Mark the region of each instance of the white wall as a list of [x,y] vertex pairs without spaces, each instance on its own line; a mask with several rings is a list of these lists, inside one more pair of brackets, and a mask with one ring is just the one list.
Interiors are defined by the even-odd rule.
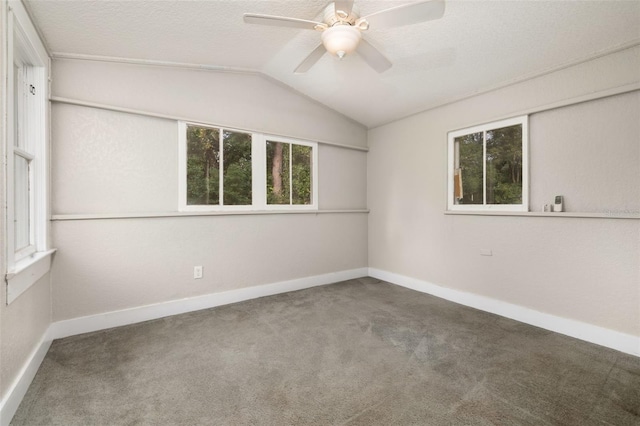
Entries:
[[[447,131],[518,114],[524,111],[601,91],[638,83],[640,79],[640,48],[635,47],[556,72],[415,115],[369,131],[368,179],[369,225],[369,267],[494,299],[543,312],[640,337],[640,220],[543,217],[523,217],[446,215]],[[625,138],[601,140],[600,144],[611,145],[613,155],[628,155],[618,161],[633,168],[627,172],[626,192],[614,189],[612,198],[590,204],[588,191],[583,191],[574,199],[566,192],[568,207],[579,198],[584,209],[599,211],[637,208],[640,178],[636,171],[639,163],[638,97],[636,93],[532,116],[531,122],[541,131],[531,133],[532,177],[541,160],[534,149],[538,139],[557,144],[568,141],[546,139],[559,134],[546,132],[552,127],[549,121],[559,120],[569,128],[566,134],[573,144],[581,133],[580,127],[596,119],[615,119],[624,129],[611,133]],[[619,185],[619,174],[598,168],[595,172],[612,186]],[[612,117],[609,107],[614,103],[627,104],[631,111],[622,117]],[[543,185],[534,191],[534,203],[542,204],[553,190]],[[494,256],[480,256],[480,249],[491,249]],[[561,162],[571,169],[571,157],[563,157]],[[590,146],[586,151],[595,157],[600,151]],[[624,192],[629,199],[620,199]]]
[[[367,263],[367,213],[321,213],[94,220],[58,220],[53,222],[53,244],[58,250],[53,267],[53,316],[57,321],[217,292],[366,267]],[[366,145],[365,128],[310,100],[257,75],[72,60],[54,61],[53,96],[141,110],[244,129],[361,147]],[[54,102],[52,113],[52,190],[54,215],[165,213],[178,212],[178,134],[176,121]],[[319,205],[321,210],[366,209],[366,152],[319,144]],[[193,280],[194,265],[204,265],[204,279]]]

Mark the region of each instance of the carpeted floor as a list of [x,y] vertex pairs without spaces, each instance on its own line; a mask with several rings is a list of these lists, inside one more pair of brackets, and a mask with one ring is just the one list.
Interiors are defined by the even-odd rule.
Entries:
[[363,278],[54,341],[14,419],[13,425],[445,425],[640,425],[640,359],[373,279]]

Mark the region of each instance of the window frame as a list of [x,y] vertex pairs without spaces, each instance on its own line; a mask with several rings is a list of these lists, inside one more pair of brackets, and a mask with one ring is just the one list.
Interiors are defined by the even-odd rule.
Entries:
[[[447,180],[447,211],[480,211],[489,212],[493,211],[500,212],[510,211],[519,212],[527,212],[529,209],[529,170],[528,115],[524,115],[496,121],[448,132],[448,152],[447,171],[448,175]],[[486,204],[486,132],[492,130],[517,125],[522,125],[522,204]],[[455,148],[455,140],[457,137],[483,132],[483,204],[455,204],[454,195],[454,175],[456,167]]]
[[[179,150],[178,155],[179,171],[178,210],[182,212],[241,212],[317,210],[318,206],[318,143],[309,141],[217,125],[190,121],[178,121],[178,142]],[[251,134],[252,146],[251,156],[252,162],[252,205],[187,205],[187,126],[197,126],[242,133]],[[267,141],[308,146],[312,148],[312,204],[298,205],[285,204],[273,205],[267,204],[266,174],[267,146]],[[224,190],[219,194],[222,202]],[[222,137],[219,142],[222,144]]]
[[[7,305],[11,302],[49,271],[53,250],[49,250],[49,179],[48,172],[49,150],[48,129],[49,57],[23,5],[19,1],[9,0],[7,11],[7,50],[5,67],[7,100],[6,107],[5,159],[6,163],[6,201],[5,218],[6,242],[3,248],[6,254],[6,263]],[[29,208],[27,218],[29,225],[29,240],[27,246],[18,248],[15,224],[16,216],[16,179],[15,170],[16,156],[25,159],[28,164],[27,179]],[[16,82],[15,68],[21,73]],[[19,145],[16,138],[22,141]],[[16,99],[17,91],[20,96]]]

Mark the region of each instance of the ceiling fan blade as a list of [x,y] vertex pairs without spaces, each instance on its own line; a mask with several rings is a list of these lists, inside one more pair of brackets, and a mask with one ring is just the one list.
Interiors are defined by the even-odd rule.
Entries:
[[372,45],[362,38],[357,49],[358,54],[362,57],[365,61],[370,66],[379,73],[381,73],[389,69],[393,64],[377,49]]
[[275,26],[299,28],[313,30],[317,30],[319,27],[326,28],[326,24],[319,22],[294,18],[277,16],[257,14],[244,13],[244,23]]
[[361,18],[361,20],[366,20],[371,27],[379,28],[408,25],[438,19],[443,16],[445,9],[445,4],[444,0],[429,0],[403,5],[383,10]]
[[354,0],[336,0],[334,3],[335,12],[338,17],[342,19],[346,19],[352,11]]
[[294,71],[294,73],[299,74],[307,72],[312,66],[316,64],[321,57],[326,53],[326,49],[323,44],[320,44],[302,61]]

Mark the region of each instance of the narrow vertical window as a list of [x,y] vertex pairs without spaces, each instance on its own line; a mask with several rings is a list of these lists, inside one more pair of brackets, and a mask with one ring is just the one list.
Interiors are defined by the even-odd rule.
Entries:
[[293,144],[292,147],[292,204],[297,205],[308,205],[312,203],[312,147],[308,146]]
[[47,54],[28,15],[21,2],[11,0],[7,15],[7,56],[6,67],[7,99],[6,176],[7,209],[2,210],[6,216],[7,273],[4,278],[7,285],[7,303],[11,303],[49,271],[52,251],[48,245],[48,163],[47,92],[48,60]]
[[487,204],[517,205],[522,203],[522,171],[523,161],[522,138],[522,124],[487,130],[485,139],[486,147],[486,200]]
[[223,204],[236,206],[241,205],[252,205],[252,138],[250,134],[223,130],[223,191],[224,195]]
[[42,119],[38,113],[38,104],[41,100],[36,95],[36,87],[37,83],[34,79],[34,68],[29,62],[27,49],[19,43],[14,43],[13,54],[12,80],[13,102],[11,107],[12,121],[12,160],[11,164],[13,171],[12,181],[13,205],[11,217],[13,221],[13,258],[16,262],[36,252],[35,211],[36,205],[34,197],[34,191],[36,184],[34,180],[34,169],[39,145],[44,143],[34,129],[42,128],[42,123],[37,122]]
[[215,128],[208,128],[196,126],[187,126],[187,205],[218,205],[220,200],[219,194],[220,144],[219,138],[220,130]]
[[282,142],[276,142],[268,141],[266,146],[267,152],[267,204],[291,204],[290,179],[290,144]]
[[483,198],[484,194],[483,187],[483,132],[477,132],[458,137],[454,139],[456,155],[456,164],[455,168],[457,178],[462,190],[455,194],[455,200],[456,204],[483,204]]

